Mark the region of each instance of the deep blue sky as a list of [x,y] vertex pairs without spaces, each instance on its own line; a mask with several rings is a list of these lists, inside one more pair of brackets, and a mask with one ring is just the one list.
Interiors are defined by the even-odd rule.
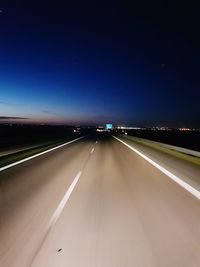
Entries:
[[182,2],[170,1],[142,1],[138,4],[133,4],[133,1],[6,1],[0,5],[0,61],[0,117],[4,116],[29,118],[23,121],[33,122],[58,123],[102,124],[110,121],[117,124],[144,126],[159,125],[200,127],[200,115],[199,106],[200,92],[199,88],[200,54],[199,50],[200,44],[200,22],[198,8],[190,3],[186,7]]

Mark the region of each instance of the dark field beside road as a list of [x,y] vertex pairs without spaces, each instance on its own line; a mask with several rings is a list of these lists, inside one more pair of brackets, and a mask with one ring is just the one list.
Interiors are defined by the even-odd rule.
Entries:
[[55,139],[62,139],[68,136],[68,137],[78,135],[73,132],[74,127],[70,126],[62,126],[32,125],[0,125],[0,151],[11,148],[24,146],[37,144],[43,142],[51,141]]

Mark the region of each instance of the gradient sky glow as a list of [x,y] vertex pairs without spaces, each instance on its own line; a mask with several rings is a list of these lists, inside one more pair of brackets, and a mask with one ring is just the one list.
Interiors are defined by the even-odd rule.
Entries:
[[5,1],[0,8],[4,12],[0,12],[0,116],[14,116],[28,118],[26,122],[79,124],[100,124],[111,122],[118,124],[143,126],[159,125],[200,127],[199,118],[200,81],[199,76],[200,43],[199,38],[199,17],[195,7],[181,5],[182,11],[177,1],[164,1],[152,2],[146,1],[133,5],[132,1],[108,1],[104,3],[96,1],[59,1],[55,2],[47,1],[9,1]]

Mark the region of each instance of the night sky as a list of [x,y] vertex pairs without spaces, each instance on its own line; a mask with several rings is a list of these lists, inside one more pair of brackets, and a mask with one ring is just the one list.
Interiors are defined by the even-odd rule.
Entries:
[[10,121],[14,121],[61,124],[103,124],[107,122],[132,126],[159,126],[164,125],[172,127],[200,127],[200,19],[198,6],[193,5],[194,1],[189,1],[185,6],[183,2],[171,1],[135,1],[107,1],[15,1],[8,0],[0,3],[0,122],[5,121],[5,117],[10,117]]

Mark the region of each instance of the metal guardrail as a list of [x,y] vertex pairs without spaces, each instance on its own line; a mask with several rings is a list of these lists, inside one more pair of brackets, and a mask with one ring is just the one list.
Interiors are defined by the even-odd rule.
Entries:
[[154,141],[147,139],[137,137],[129,135],[125,135],[125,137],[130,137],[136,140],[136,141],[140,141],[147,142],[157,145],[161,145],[159,146],[163,147],[173,150],[186,154],[193,156],[198,157],[200,158],[200,153],[199,151],[195,151],[190,149],[180,147],[167,144],[159,142]]

